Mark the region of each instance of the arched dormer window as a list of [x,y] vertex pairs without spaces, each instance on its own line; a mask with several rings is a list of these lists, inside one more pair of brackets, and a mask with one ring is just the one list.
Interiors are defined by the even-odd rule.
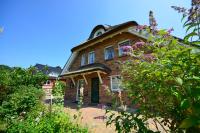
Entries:
[[105,31],[104,29],[98,29],[94,34],[93,38],[97,37],[103,34]]
[[99,36],[103,34],[100,30],[96,35],[97,36]]

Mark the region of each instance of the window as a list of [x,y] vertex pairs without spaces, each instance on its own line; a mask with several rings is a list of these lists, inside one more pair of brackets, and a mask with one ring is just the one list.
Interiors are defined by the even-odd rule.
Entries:
[[113,59],[114,57],[114,50],[113,46],[108,46],[110,47],[105,48],[104,54],[105,58],[105,60]]
[[103,34],[105,31],[102,27],[101,29],[99,29],[94,33],[93,38],[97,37]]
[[121,42],[117,45],[119,45],[119,56],[120,56],[124,55],[123,48],[121,47],[126,46],[130,46],[130,40],[126,40],[126,41]]
[[[77,86],[76,84],[77,90],[76,97],[76,101],[79,101],[80,95],[80,93],[85,93],[83,91],[84,90],[79,89],[83,87],[84,89],[85,83],[84,79],[79,79],[77,82]],[[81,92],[81,91],[82,91],[82,92]]]
[[121,84],[121,77],[117,75],[118,76],[112,76],[110,77],[111,85],[111,90],[114,91],[118,91],[122,89]]
[[69,83],[69,87],[70,89],[74,89],[75,87],[73,81],[70,81]]
[[97,32],[96,36],[98,36],[102,35],[102,32],[100,31],[98,32]]
[[48,79],[45,83],[47,85],[49,85],[51,83]]
[[84,54],[82,54],[81,59],[81,66],[84,66],[86,63],[86,55]]
[[88,64],[91,64],[95,62],[95,52],[93,51],[89,53],[88,56]]

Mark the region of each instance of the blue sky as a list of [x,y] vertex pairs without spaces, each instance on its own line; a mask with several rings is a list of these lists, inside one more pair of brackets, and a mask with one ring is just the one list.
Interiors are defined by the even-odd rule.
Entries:
[[154,10],[154,15],[159,25],[159,28],[165,28],[165,29],[173,27],[175,30],[173,34],[179,37],[183,37],[185,34],[181,21],[181,15],[174,11],[170,6],[173,5],[188,7],[190,6],[190,0],[138,0],[140,1],[132,0],[0,0],[0,26],[4,27],[3,33],[0,33],[0,64],[12,66],[28,67],[37,63],[46,64],[53,66],[59,66],[63,67],[70,55],[70,49],[75,46],[86,40],[94,26],[101,24],[106,24],[113,25],[125,22],[130,20],[134,20],[141,24],[148,24],[148,14],[149,10]]

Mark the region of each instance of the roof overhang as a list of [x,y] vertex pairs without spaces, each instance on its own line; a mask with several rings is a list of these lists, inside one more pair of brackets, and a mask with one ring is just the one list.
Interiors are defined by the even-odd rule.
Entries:
[[103,41],[107,39],[111,38],[116,35],[118,34],[122,34],[120,33],[127,31],[128,28],[132,26],[136,26],[138,25],[137,22],[133,21],[129,21],[129,22],[122,24],[106,32],[100,36],[94,38],[85,42],[80,44],[81,45],[76,46],[71,49],[72,52],[77,51],[81,51],[81,50],[93,45]]
[[98,63],[93,63],[95,64],[91,64],[84,66],[80,67],[78,70],[67,72],[62,75],[59,76],[62,77],[72,77],[80,75],[84,75],[93,73],[94,72],[100,72],[105,74],[109,74],[111,71],[112,70],[108,67],[102,64]]

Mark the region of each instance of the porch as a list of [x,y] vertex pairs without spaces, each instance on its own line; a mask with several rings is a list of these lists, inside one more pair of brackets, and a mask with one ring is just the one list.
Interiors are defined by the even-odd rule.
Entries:
[[65,98],[66,100],[70,100],[73,102],[78,102],[79,100],[80,95],[83,96],[83,102],[87,104],[96,104],[101,103],[106,94],[105,93],[102,86],[108,84],[108,77],[111,72],[111,69],[103,64],[98,63],[94,63],[89,65],[81,66],[78,70],[66,72],[63,76],[62,74],[62,78],[66,79],[66,80],[68,87],[66,90],[65,94]]

